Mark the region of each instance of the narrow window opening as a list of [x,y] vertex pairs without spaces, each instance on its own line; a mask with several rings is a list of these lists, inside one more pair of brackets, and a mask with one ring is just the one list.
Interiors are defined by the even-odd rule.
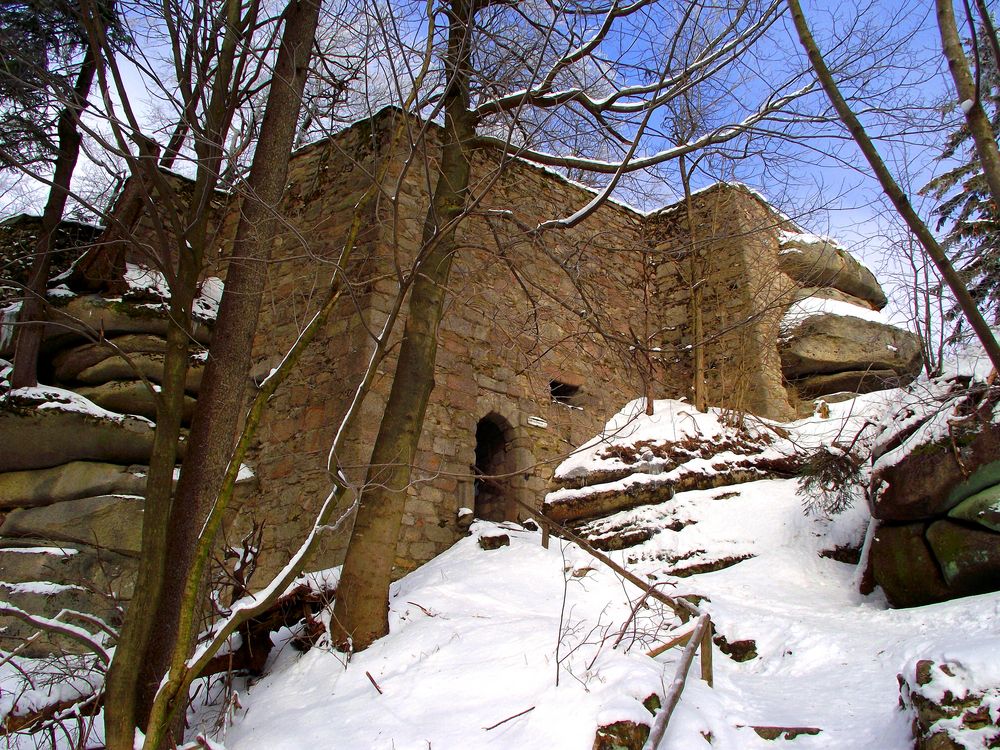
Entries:
[[580,408],[578,401],[581,394],[581,390],[580,386],[576,386],[556,380],[550,380],[550,392],[552,401],[569,406]]

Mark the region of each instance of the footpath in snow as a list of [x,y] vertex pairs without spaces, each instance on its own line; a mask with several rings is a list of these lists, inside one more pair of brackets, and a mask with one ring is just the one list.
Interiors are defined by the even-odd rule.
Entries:
[[[286,646],[277,652],[266,677],[242,688],[228,728],[216,738],[229,750],[336,748],[458,750],[483,748],[591,750],[596,726],[622,720],[651,721],[642,701],[653,692],[662,696],[673,677],[678,649],[653,659],[645,656],[677,624],[670,612],[644,608],[613,649],[640,591],[574,546],[555,540],[543,550],[540,532],[476,522],[470,537],[394,585],[390,607],[391,634],[349,661],[330,649],[316,648],[303,655]],[[831,520],[804,515],[795,479],[774,479],[678,494],[665,503],[622,511],[622,522],[628,514],[660,529],[647,542],[610,554],[669,595],[696,594],[727,642],[752,641],[756,656],[740,664],[715,650],[715,688],[700,682],[694,669],[661,747],[679,750],[776,747],[902,750],[913,748],[908,715],[899,709],[897,676],[920,659],[959,662],[973,685],[995,689],[1000,683],[1000,593],[906,610],[890,610],[879,593],[866,597],[857,593],[856,568],[819,553],[862,540],[868,520],[863,504]],[[856,422],[881,404],[875,395],[835,406],[831,417],[787,425],[792,443],[811,446],[834,438],[845,421]],[[670,560],[744,558],[722,570],[678,579],[668,574]],[[757,735],[752,726],[810,727],[820,733],[770,741]],[[486,552],[477,544],[480,534],[506,533],[510,545]],[[213,722],[217,709],[205,708],[198,719]]]

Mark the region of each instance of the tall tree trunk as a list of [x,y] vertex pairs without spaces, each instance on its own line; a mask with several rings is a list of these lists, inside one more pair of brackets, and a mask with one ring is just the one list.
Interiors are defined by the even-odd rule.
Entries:
[[843,123],[859,147],[871,167],[883,190],[931,260],[954,295],[963,314],[973,328],[994,368],[1000,369],[1000,346],[964,283],[933,234],[913,208],[906,195],[892,176],[863,126],[842,95],[810,31],[808,24],[798,0],[787,0],[800,41],[821,84]]
[[146,659],[167,569],[167,537],[172,505],[173,476],[176,463],[188,363],[188,345],[192,337],[192,305],[196,294],[208,236],[211,205],[224,155],[222,145],[233,115],[230,92],[235,62],[249,25],[247,15],[254,13],[255,4],[245,9],[239,0],[227,0],[225,32],[203,126],[196,144],[198,167],[193,195],[186,212],[187,221],[174,223],[188,230],[175,240],[176,272],[171,284],[170,318],[161,387],[158,397],[156,430],[146,486],[139,568],[134,592],[106,680],[105,739],[108,750],[132,750],[136,728],[145,728],[148,711],[160,679]]
[[986,178],[994,204],[1000,207],[1000,154],[991,123],[981,103],[981,92],[970,71],[968,62],[958,32],[951,0],[936,0],[936,11],[943,52],[948,64],[967,123],[975,144],[976,152]]
[[72,177],[79,155],[81,140],[77,120],[87,104],[87,100],[95,75],[97,63],[94,50],[88,45],[73,89],[58,118],[57,127],[58,144],[53,177],[42,218],[40,234],[37,238],[25,297],[19,317],[21,324],[17,337],[11,385],[15,388],[37,386],[37,373],[38,357],[44,330],[47,285],[58,227],[61,222],[70,191]]
[[[213,336],[207,364],[199,392],[197,412],[188,441],[188,458],[183,464],[169,522],[167,540],[171,574],[164,583],[146,657],[147,668],[158,684],[169,667],[175,643],[191,642],[201,615],[200,600],[185,598],[185,586],[199,535],[210,507],[219,493],[238,431],[245,398],[253,344],[274,236],[278,225],[278,205],[283,194],[289,161],[320,10],[320,0],[291,0],[284,13],[284,28],[259,137],[241,209],[241,217],[226,276],[225,289]],[[158,728],[148,727],[150,737]],[[152,705],[152,693],[144,698]]]
[[440,173],[423,227],[422,257],[418,265],[391,390],[380,425],[338,589],[334,612],[335,637],[343,644],[360,651],[388,632],[388,592],[411,471],[434,378],[438,329],[442,316],[447,284],[455,250],[455,225],[467,206],[470,178],[470,154],[467,147],[474,137],[474,120],[469,110],[469,80],[472,28],[476,6],[473,0],[452,0],[446,61],[448,81],[444,99],[445,123],[442,135]]
[[696,410],[703,412],[707,409],[705,345],[704,334],[704,299],[703,266],[696,235],[694,206],[690,183],[690,175],[688,171],[685,157],[681,155],[679,162],[690,241],[688,250],[691,287],[690,315],[692,344],[692,386],[693,400]]

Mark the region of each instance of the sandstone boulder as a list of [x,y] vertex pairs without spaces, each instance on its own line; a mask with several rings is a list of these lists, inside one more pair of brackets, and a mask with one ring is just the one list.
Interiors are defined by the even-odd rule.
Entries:
[[55,547],[48,545],[42,540],[24,540],[33,544],[23,547],[7,547],[0,549],[0,581],[11,583],[24,583],[34,581],[50,581],[59,584],[80,586],[105,595],[113,595],[119,599],[131,600],[137,563],[135,559],[105,550],[100,550],[86,545]]
[[[164,356],[159,353],[137,353],[130,356],[130,362],[118,356],[108,357],[78,373],[77,380],[88,385],[99,385],[114,381],[139,380],[139,373],[154,383],[162,383]],[[189,364],[186,377],[185,390],[196,395],[199,389],[204,368],[200,362],[194,361]]]
[[31,471],[17,471],[0,474],[0,509],[10,509],[20,507],[34,507],[86,497],[108,494],[122,494],[139,495],[144,493],[146,468],[141,466],[128,467],[119,465],[85,461],[75,461],[64,465]]
[[958,596],[984,593],[995,590],[1000,586],[1000,535],[990,531],[971,528],[948,520],[941,520],[931,524],[927,531],[928,542],[949,587]]
[[1000,686],[991,685],[984,690],[974,675],[975,666],[956,661],[939,663],[921,658],[897,677],[900,689],[900,706],[910,714],[915,750],[963,750],[970,747],[985,748],[1000,748],[1000,727],[993,717],[995,710],[990,711],[1000,697]]
[[139,555],[141,542],[143,498],[134,496],[107,495],[79,499],[38,508],[20,509],[10,512],[0,528],[0,536],[41,538],[62,542],[87,544],[102,550],[109,550],[126,555]]
[[[121,626],[121,610],[113,599],[78,586],[53,584],[48,582],[30,582],[20,584],[0,583],[0,600],[12,605],[33,615],[54,618],[66,609],[83,612],[100,618],[113,627]],[[42,631],[41,635],[33,640],[21,652],[25,657],[43,657],[52,654],[78,654],[87,652],[86,647],[74,640]],[[37,631],[36,627],[10,616],[0,617],[0,648],[7,650],[20,646]],[[92,632],[97,628],[64,614],[60,620]]]
[[831,287],[818,287],[810,286],[808,287],[800,287],[795,290],[793,297],[793,301],[799,301],[805,299],[812,298],[827,299],[854,305],[873,310],[878,310],[871,301],[848,294]]
[[[964,500],[1000,482],[1000,425],[990,425],[982,429],[984,423],[975,417],[953,422],[947,433],[927,442],[905,446],[909,451],[897,461],[877,461],[873,473],[869,503],[874,517],[884,520],[907,521],[945,515]],[[911,441],[921,436],[919,432]]]
[[965,499],[949,511],[949,517],[981,525],[995,532],[1000,532],[1000,484],[990,487]]
[[[133,414],[143,416],[152,420],[156,420],[157,408],[155,396],[142,381],[113,381],[94,386],[78,386],[75,391],[103,408],[122,414]],[[189,424],[194,414],[196,400],[185,394],[182,421]]]
[[916,523],[904,525],[890,525],[880,524],[873,538],[869,556],[869,566],[875,581],[883,590],[890,604],[895,607],[914,607],[947,600],[954,596],[943,577],[925,537],[926,523]]
[[908,331],[880,323],[850,316],[831,314],[818,314],[807,317],[783,334],[779,347],[783,373],[786,379],[793,380],[809,376],[856,371],[891,371],[909,381],[919,373],[922,361],[920,339]]
[[88,460],[126,464],[147,464],[152,451],[154,428],[149,421],[138,417],[112,416],[82,399],[78,401],[46,402],[52,406],[48,409],[45,402],[23,401],[8,398],[0,406],[0,472],[17,471],[53,467],[79,460]]
[[875,309],[880,310],[887,304],[887,300],[878,282],[872,273],[845,250],[829,239],[806,234],[782,232],[779,238],[779,268],[803,287],[831,287],[852,296],[866,301]]
[[811,376],[792,381],[800,397],[811,398],[844,392],[850,392],[853,396],[905,385],[910,376],[901,376],[893,370],[875,370],[865,369],[829,374]]
[[[108,335],[135,333],[165,336],[170,324],[165,311],[159,306],[152,307],[144,303],[125,302],[117,299],[109,299],[96,295],[72,297],[64,306],[58,308],[53,314],[51,323],[47,324],[45,336],[48,340],[77,336],[67,332],[67,328],[72,329],[75,323],[86,331]],[[192,334],[198,343],[206,344],[210,341],[211,331],[207,325],[199,323],[194,326]]]
[[143,353],[161,353],[165,351],[165,339],[159,336],[140,334],[130,334],[107,339],[111,346],[106,343],[90,343],[74,346],[59,352],[52,358],[53,375],[57,381],[65,382],[76,380],[80,372],[110,357],[118,357],[117,350],[130,354]]

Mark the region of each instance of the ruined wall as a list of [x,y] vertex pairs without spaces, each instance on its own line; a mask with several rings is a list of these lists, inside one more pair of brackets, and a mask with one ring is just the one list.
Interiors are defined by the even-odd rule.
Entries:
[[[475,209],[463,222],[439,339],[436,381],[429,405],[397,556],[399,570],[409,569],[443,551],[465,531],[458,523],[458,508],[476,506],[477,425],[487,417],[503,436],[492,467],[505,494],[533,504],[541,499],[556,464],[571,450],[594,434],[622,404],[644,392],[628,332],[643,320],[640,273],[643,244],[639,215],[611,203],[579,227],[531,237],[525,232],[543,220],[569,215],[591,198],[593,194],[521,162],[480,153],[474,167]],[[272,400],[251,459],[261,490],[241,507],[231,535],[244,532],[253,520],[265,519],[263,568],[270,572],[307,531],[308,523],[331,488],[326,461],[333,435],[371,352],[371,334],[381,327],[399,292],[399,273],[408,273],[420,244],[429,191],[437,176],[435,146],[397,149],[365,220],[365,242],[349,272],[353,293],[341,305],[292,378]],[[289,225],[277,243],[255,350],[255,379],[265,376],[289,347],[317,305],[360,196],[389,154],[382,150],[391,121],[381,121],[374,133],[364,124],[295,156],[282,211]],[[340,463],[360,486],[395,368],[395,346],[382,365]],[[328,538],[312,564],[317,567],[341,563],[349,529]],[[515,503],[480,511],[511,519],[525,514]],[[552,399],[553,380],[574,392],[560,401]],[[398,339],[406,313],[405,302],[394,336]]]
[[[343,276],[334,276],[359,197],[370,185],[369,169],[374,146],[371,130],[363,123],[331,140],[305,149],[292,159],[281,209],[284,225],[276,240],[254,348],[252,378],[259,383],[280,361],[319,308],[332,282],[342,290],[341,299],[287,382],[272,396],[248,460],[258,478],[258,491],[240,506],[228,533],[236,539],[254,523],[264,522],[264,548],[259,576],[272,573],[301,542],[332,487],[328,470],[328,452],[368,356],[367,312],[371,291],[371,256],[377,232],[371,207],[363,213],[361,238]],[[361,436],[350,435],[339,458],[352,475],[366,457]],[[329,535],[321,540],[316,564],[331,564],[343,547],[341,536]]]
[[[458,248],[439,337],[436,379],[419,448],[396,561],[403,572],[442,552],[464,532],[457,513],[464,506],[494,520],[526,515],[511,497],[533,505],[541,500],[555,466],[576,446],[593,436],[625,402],[649,392],[656,398],[685,396],[690,384],[689,280],[686,212],[668,209],[650,218],[610,202],[576,227],[533,233],[540,222],[568,216],[591,200],[593,194],[551,173],[489,150],[474,157],[471,211],[458,227]],[[341,277],[345,295],[288,382],[273,396],[248,460],[256,474],[258,489],[235,510],[227,531],[233,544],[255,524],[263,524],[262,575],[273,573],[300,543],[331,488],[328,450],[371,353],[374,335],[380,330],[419,249],[430,192],[439,175],[433,125],[427,138],[408,137],[391,153],[386,144],[397,120],[383,115],[297,153],[292,160],[257,338],[252,376],[259,383],[281,359],[317,309],[330,282],[360,198],[378,174],[381,188],[363,210],[359,245]],[[775,344],[788,279],[777,272],[774,212],[744,190],[728,187],[697,195],[696,246],[706,266],[705,299],[710,401],[778,417],[790,415]],[[360,489],[394,371],[396,347],[392,347],[335,464]],[[310,567],[325,567],[342,562],[350,525],[325,537]],[[663,351],[652,363],[643,352],[643,341]],[[234,227],[239,205],[231,205],[225,225]],[[394,335],[396,344],[407,312],[405,301]],[[496,476],[478,482],[477,471]]]
[[[409,569],[448,548],[463,532],[456,519],[459,507],[476,507],[477,425],[487,417],[502,435],[502,454],[493,468],[506,495],[537,505],[559,460],[597,431],[624,402],[643,392],[624,338],[631,322],[640,319],[642,298],[635,293],[642,247],[639,215],[611,204],[578,228],[531,237],[525,232],[541,221],[569,215],[593,195],[520,161],[500,161],[496,155],[479,154],[475,160],[473,186],[475,208],[458,229],[458,248],[439,338],[435,387],[431,395],[397,555],[399,569]],[[407,148],[396,153],[396,164],[410,164],[402,183],[388,177],[378,208],[379,247],[371,314],[379,325],[396,299],[396,270],[408,271],[420,244],[429,191],[437,176],[435,147],[412,158]],[[392,355],[382,364],[371,403],[372,418],[361,427],[371,442],[378,428],[376,413],[387,397],[396,360]],[[503,507],[477,511],[510,519],[526,513],[509,500]],[[576,390],[562,402],[552,399],[552,381]]]
[[[693,195],[694,232],[690,232],[687,208],[683,202],[651,216],[648,222],[649,239],[656,252],[657,300],[662,312],[664,354],[683,372],[686,393],[690,393],[692,378],[691,288],[695,281],[702,284],[708,402],[779,419],[790,418],[793,413],[782,379],[777,343],[780,322],[796,284],[779,270],[777,232],[782,219],[760,199],[741,186],[719,184]],[[698,271],[692,279],[692,253],[696,253]]]

